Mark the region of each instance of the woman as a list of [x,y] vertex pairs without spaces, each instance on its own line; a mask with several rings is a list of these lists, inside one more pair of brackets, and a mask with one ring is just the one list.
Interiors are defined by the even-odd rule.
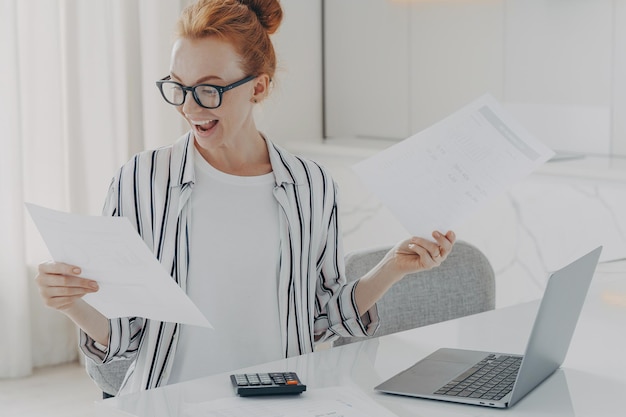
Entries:
[[338,336],[373,335],[378,323],[375,302],[404,275],[437,266],[447,257],[455,241],[454,233],[433,233],[434,240],[415,237],[398,243],[373,270],[356,282],[345,282],[336,185],[326,170],[314,162],[295,156],[274,144],[256,129],[253,108],[267,97],[277,62],[269,36],[276,31],[282,19],[282,9],[277,0],[200,0],[183,11],[178,23],[178,36],[173,48],[169,75],[156,83],[166,101],[174,106],[188,123],[191,130],[170,146],[140,153],[122,167],[112,181],[103,214],[128,217],[159,260],[214,325],[214,330],[161,322],[134,317],[109,320],[82,300],[83,295],[97,290],[97,282],[79,276],[81,267],[52,262],[40,265],[37,281],[46,304],[67,314],[81,329],[80,345],[87,358],[97,364],[106,364],[124,357],[134,360],[121,392],[132,392],[313,351],[314,344]]

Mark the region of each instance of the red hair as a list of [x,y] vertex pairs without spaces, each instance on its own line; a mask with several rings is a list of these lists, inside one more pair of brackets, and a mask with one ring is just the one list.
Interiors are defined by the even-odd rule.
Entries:
[[283,15],[282,9],[278,0],[199,0],[183,9],[177,24],[177,33],[178,37],[190,39],[199,39],[211,36],[216,36],[231,43],[242,57],[242,68],[246,74],[256,76],[264,73],[273,79],[276,68],[276,55],[269,35],[275,33],[281,23]]

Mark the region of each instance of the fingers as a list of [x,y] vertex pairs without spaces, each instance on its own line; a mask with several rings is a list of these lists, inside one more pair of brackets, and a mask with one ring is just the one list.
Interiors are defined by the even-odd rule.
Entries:
[[86,294],[85,292],[81,292],[77,294],[73,295],[57,295],[53,296],[44,292],[42,292],[44,303],[47,307],[58,310],[64,310],[68,309],[72,306]]
[[431,268],[438,265],[441,259],[441,253],[442,249],[438,243],[427,239],[416,237],[412,237],[407,246],[412,252],[417,254],[420,258],[424,268]]
[[429,267],[436,266],[445,260],[451,251],[456,239],[454,232],[450,231],[444,235],[440,232],[436,231],[433,234],[434,242],[431,240],[418,237],[411,238],[408,242],[407,248],[414,253],[418,254]]
[[436,230],[432,235],[437,242],[439,250],[433,254],[435,258],[441,258],[441,262],[451,251],[453,246],[456,239],[455,232],[449,231],[444,235]]
[[81,269],[79,267],[60,262],[48,261],[50,262],[41,263],[38,268],[40,275],[41,273],[50,274],[80,275]]
[[97,282],[92,280],[75,276],[81,273],[80,268],[63,263],[47,262],[39,265],[39,272],[35,279],[38,286],[40,294],[45,304],[49,307],[61,310],[68,308],[77,300],[86,294],[95,292],[99,288]]
[[446,249],[438,242],[434,242],[428,239],[418,237],[414,237],[409,240],[409,242],[407,246],[409,249],[422,256],[427,256],[433,259],[441,257],[442,251]]

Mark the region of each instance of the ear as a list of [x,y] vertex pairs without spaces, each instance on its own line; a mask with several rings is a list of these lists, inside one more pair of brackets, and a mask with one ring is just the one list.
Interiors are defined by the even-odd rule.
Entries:
[[262,74],[253,80],[253,88],[254,86],[253,94],[250,100],[255,103],[259,102],[265,99],[269,93],[270,85],[271,81],[269,75],[265,74]]

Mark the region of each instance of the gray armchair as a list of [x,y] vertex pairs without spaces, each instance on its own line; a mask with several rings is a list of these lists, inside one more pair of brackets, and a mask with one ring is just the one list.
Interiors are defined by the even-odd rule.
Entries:
[[85,366],[88,374],[102,391],[105,399],[109,397],[117,395],[126,374],[129,368],[132,364],[132,360],[128,359],[124,359],[111,362],[104,365],[96,365],[89,359],[85,359]]
[[[478,249],[467,242],[457,241],[447,259],[437,268],[408,275],[390,289],[377,303],[380,319],[380,327],[374,336],[380,336],[494,309],[495,305],[495,275],[492,267],[485,255]],[[346,256],[346,274],[349,281],[357,279],[362,276],[379,262],[392,246],[352,252]],[[333,347],[364,339],[357,337],[343,337],[333,341]]]

